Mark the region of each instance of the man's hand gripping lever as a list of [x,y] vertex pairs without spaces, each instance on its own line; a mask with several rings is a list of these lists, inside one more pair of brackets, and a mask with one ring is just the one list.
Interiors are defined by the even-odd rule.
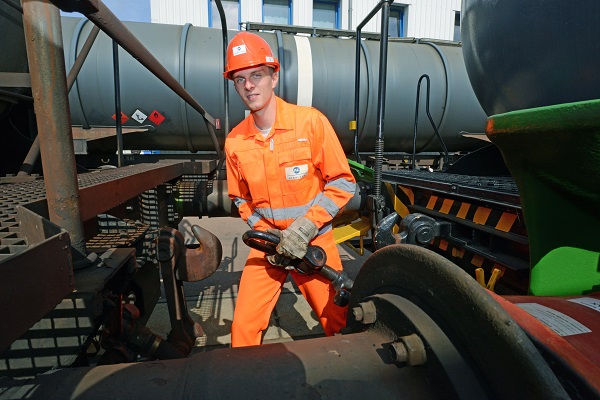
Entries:
[[337,271],[326,265],[327,256],[324,250],[319,246],[307,245],[305,253],[301,259],[286,257],[276,251],[281,240],[279,235],[255,230],[251,230],[244,233],[242,237],[245,244],[258,250],[265,252],[267,258],[271,264],[280,266],[287,269],[294,269],[300,273],[305,274],[317,273],[329,280],[336,291],[334,299],[335,304],[343,307],[349,303],[353,282],[344,271]]
[[280,254],[293,259],[295,258],[302,259],[307,251],[308,245],[313,238],[318,234],[318,227],[309,219],[305,217],[299,217],[287,228],[285,230],[267,229],[267,232],[279,236],[280,240],[276,250]]

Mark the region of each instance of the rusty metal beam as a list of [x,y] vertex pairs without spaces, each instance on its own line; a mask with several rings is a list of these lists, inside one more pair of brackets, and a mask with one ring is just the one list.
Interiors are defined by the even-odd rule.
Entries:
[[[57,305],[66,296],[71,292],[74,286],[74,280],[69,247],[69,236],[67,232],[54,224],[26,208],[19,206],[18,211],[20,226],[23,236],[27,236],[29,242],[26,250],[2,262],[0,270],[0,318],[3,326],[3,330],[0,336],[0,352],[5,349],[15,340]],[[47,263],[50,258],[52,263]]]
[[64,228],[69,232],[73,249],[82,256],[86,256],[84,231],[79,211],[79,201],[74,150],[71,132],[71,122],[68,102],[62,32],[59,10],[47,1],[35,0],[22,0],[24,14],[23,20],[34,102],[46,189],[51,221]]
[[67,77],[67,92],[70,91],[82,67],[84,62],[87,57],[100,30],[95,24],[88,36],[69,73]]
[[[114,127],[94,127],[89,129],[85,129],[80,127],[72,127],[73,137],[75,139],[93,140],[106,138],[107,137],[115,137],[115,131]],[[148,127],[141,127],[137,128],[133,127],[123,127],[122,129],[124,134],[140,132],[147,132],[151,129]]]

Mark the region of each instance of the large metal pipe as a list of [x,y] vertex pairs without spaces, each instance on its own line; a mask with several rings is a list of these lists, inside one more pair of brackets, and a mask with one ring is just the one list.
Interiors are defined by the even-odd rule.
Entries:
[[455,398],[453,388],[443,379],[438,385],[431,385],[427,375],[432,371],[427,366],[413,367],[394,362],[386,347],[394,339],[376,332],[354,334],[233,349],[218,349],[184,359],[101,366],[93,368],[73,368],[58,370],[49,375],[41,375],[24,385],[20,382],[12,383],[0,398],[65,399],[102,399],[118,397],[128,399],[169,398],[188,399],[198,398],[227,399],[245,398],[252,399],[297,399],[328,398],[351,399],[389,399],[412,398],[426,399]]
[[69,231],[72,247],[76,252],[75,256],[86,257],[85,239],[79,205],[79,193],[68,103],[65,64],[61,40],[61,32],[60,15],[58,9],[46,1],[23,0],[23,17],[35,111],[36,111],[40,145],[50,220]]
[[[473,93],[465,70],[461,47],[454,44],[439,44],[435,47],[409,40],[390,40],[388,51],[386,126],[386,152],[411,152],[415,110],[416,86],[420,76],[427,73],[431,78],[431,113],[450,152],[480,148],[480,141],[462,137],[461,131],[481,133],[485,130],[486,116]],[[338,134],[344,150],[349,154],[353,152],[353,132],[348,129],[348,123],[353,120],[355,40],[329,37],[310,37],[261,32],[276,54],[283,54],[281,88],[285,100],[297,104],[314,106],[327,116]],[[148,117],[155,111],[166,118],[159,125],[147,119],[140,124],[149,128],[147,132],[124,135],[125,149],[214,151],[214,146],[201,116],[193,112],[183,113],[189,106],[181,103],[174,94],[130,56],[124,53],[121,59],[122,104],[124,113],[131,116],[138,110]],[[184,33],[183,26],[126,22],[126,26],[156,57],[165,67],[216,118],[224,119],[222,40],[222,30],[190,26],[185,32],[187,46],[178,46]],[[70,96],[74,125],[114,126],[113,92],[108,83],[112,81],[110,60],[111,42],[106,35],[100,34]],[[366,54],[361,63],[359,134],[361,138],[360,152],[372,152],[375,148],[378,69],[366,64],[379,59],[379,41],[366,40],[363,47]],[[79,36],[86,37],[92,24],[85,24],[80,34],[75,30],[81,19],[65,17],[62,24],[66,49],[79,49]],[[427,119],[419,121],[420,131],[417,140],[417,151],[440,151],[439,143]],[[230,122],[233,127],[245,117],[245,107],[237,95],[230,99]],[[114,151],[114,140],[103,140],[88,144],[88,151]],[[132,118],[124,125],[139,127],[140,123]],[[74,59],[74,54],[65,54],[69,65]],[[419,115],[426,118],[424,106]]]

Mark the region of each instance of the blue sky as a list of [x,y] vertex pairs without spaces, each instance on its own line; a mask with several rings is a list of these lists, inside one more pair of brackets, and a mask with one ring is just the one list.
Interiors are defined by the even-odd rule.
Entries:
[[[123,21],[146,22],[151,22],[150,5],[150,0],[102,0],[105,5],[120,19]],[[75,16],[80,17],[81,15],[77,13],[65,13],[61,12],[62,15],[69,16]]]

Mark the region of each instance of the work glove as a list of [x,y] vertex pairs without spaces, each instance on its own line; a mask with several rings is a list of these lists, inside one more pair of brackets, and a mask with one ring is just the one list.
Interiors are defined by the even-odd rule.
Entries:
[[292,270],[296,268],[292,265],[290,265],[291,259],[282,255],[278,253],[277,253],[270,255],[266,255],[266,258],[271,265],[282,267],[287,270]]
[[309,219],[305,217],[299,217],[286,229],[282,231],[275,229],[267,229],[267,232],[276,235],[280,237],[280,242],[276,249],[278,253],[290,258],[297,258],[301,259],[305,256],[309,242],[315,237],[318,232],[317,226]]

